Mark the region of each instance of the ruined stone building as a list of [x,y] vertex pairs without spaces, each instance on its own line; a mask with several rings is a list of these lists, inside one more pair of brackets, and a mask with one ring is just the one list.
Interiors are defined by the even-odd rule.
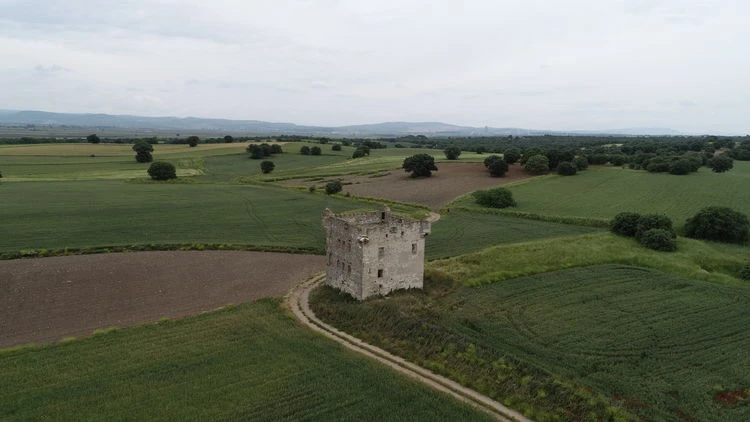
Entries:
[[395,215],[387,207],[380,211],[337,215],[327,208],[323,216],[323,224],[327,232],[327,249],[326,284],[345,292],[360,300],[379,295],[385,295],[395,290],[417,288],[423,288],[425,237],[429,234],[431,226],[430,221],[421,221]]

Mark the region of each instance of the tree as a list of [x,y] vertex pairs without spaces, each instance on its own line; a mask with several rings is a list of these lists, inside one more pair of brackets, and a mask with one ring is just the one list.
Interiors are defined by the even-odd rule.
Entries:
[[433,171],[437,171],[438,169],[435,164],[434,159],[430,154],[416,154],[405,159],[402,165],[405,171],[411,173],[411,178],[424,177],[431,177]]
[[694,167],[687,159],[682,158],[677,160],[673,161],[669,164],[669,173],[675,175],[686,175],[690,173]]
[[131,148],[136,152],[135,160],[138,162],[144,163],[154,161],[151,153],[153,150],[153,146],[149,143],[143,140],[137,140]]
[[476,146],[475,152],[478,154],[482,154],[486,152],[488,152],[487,151],[486,147],[482,146],[478,146],[477,148]]
[[330,181],[332,182],[328,182],[325,186],[325,193],[329,195],[338,193],[342,191],[343,187],[340,181]]
[[302,148],[301,146],[300,153],[303,155],[309,155],[311,154],[311,150],[309,146],[303,146]]
[[507,189],[500,187],[491,189],[475,191],[472,194],[478,204],[486,207],[499,208],[503,208],[516,206],[516,203],[512,196],[512,193]]
[[517,162],[521,157],[521,153],[520,149],[513,147],[506,149],[503,155],[503,158],[505,162],[509,164],[513,164]]
[[713,172],[722,173],[731,170],[733,167],[733,159],[726,154],[722,154],[711,159],[710,162],[710,166]]
[[266,174],[272,172],[275,168],[275,164],[271,161],[265,160],[260,163],[260,166],[262,173]]
[[531,156],[526,162],[525,166],[526,170],[532,173],[537,174],[543,174],[549,172],[549,161],[546,156],[540,154],[536,154],[538,155]]
[[317,146],[313,146],[310,150],[311,155],[318,156],[322,154],[322,152],[321,148]]
[[563,162],[558,163],[557,169],[557,173],[564,176],[571,176],[576,174],[577,173],[577,169],[572,163],[567,161],[563,161]]
[[492,162],[503,159],[499,156],[494,154],[487,157],[483,160],[484,166],[487,168],[489,168],[492,163]]
[[250,154],[250,158],[253,159],[260,159],[264,158],[264,155],[263,150],[261,146],[256,144],[249,144],[247,148],[248,153]]
[[616,234],[629,237],[634,237],[637,232],[638,223],[641,217],[641,215],[637,213],[627,212],[621,212],[616,215],[610,223],[610,230]]
[[279,144],[271,144],[269,148],[270,154],[281,154],[283,153],[282,146]]
[[97,134],[91,134],[86,137],[86,138],[89,143],[95,144],[99,144],[101,141]]
[[573,163],[576,167],[578,171],[582,171],[587,169],[589,165],[588,161],[585,156],[574,157]]
[[358,148],[353,152],[352,157],[353,159],[365,157],[365,153],[363,149],[362,148]]
[[671,219],[667,216],[662,214],[646,214],[640,216],[637,223],[635,237],[640,240],[645,232],[654,229],[666,230],[666,231],[670,232],[673,237],[676,237]]
[[161,161],[157,161],[152,163],[149,167],[147,171],[150,177],[155,180],[167,180],[176,178],[176,170],[174,165],[168,162]]
[[456,160],[461,154],[461,149],[457,146],[450,146],[446,148],[445,147],[444,153],[447,159],[452,160]]
[[194,136],[189,136],[186,140],[188,144],[190,147],[194,147],[198,145],[199,142],[199,138],[200,137],[192,135]]
[[508,169],[508,165],[505,161],[501,159],[496,159],[498,160],[494,160],[489,164],[488,169],[489,172],[492,177],[502,177],[507,173]]
[[342,146],[339,144],[333,144],[331,148],[332,151],[340,151],[342,150]]
[[747,242],[750,238],[750,223],[746,215],[727,207],[710,206],[701,210],[696,215],[686,220],[685,230],[686,236],[693,238],[721,242],[742,244]]
[[675,237],[672,231],[661,229],[649,229],[642,234],[639,241],[644,247],[654,250],[668,252],[677,250]]
[[233,136],[229,135],[227,135],[223,138],[226,143],[233,143],[234,139]]

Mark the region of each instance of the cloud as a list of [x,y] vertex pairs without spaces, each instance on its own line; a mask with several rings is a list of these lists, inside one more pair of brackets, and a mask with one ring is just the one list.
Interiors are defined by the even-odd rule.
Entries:
[[71,70],[65,67],[54,64],[49,66],[39,65],[34,66],[33,70],[38,73],[42,73],[46,74],[64,72],[71,72]]

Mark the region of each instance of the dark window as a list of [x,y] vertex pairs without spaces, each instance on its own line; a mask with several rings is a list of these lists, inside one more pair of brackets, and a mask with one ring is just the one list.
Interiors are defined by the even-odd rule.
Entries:
[[382,278],[383,276],[383,269],[378,269],[378,273],[377,274],[378,278]]
[[416,254],[417,252],[417,245],[416,243],[412,243],[412,254]]

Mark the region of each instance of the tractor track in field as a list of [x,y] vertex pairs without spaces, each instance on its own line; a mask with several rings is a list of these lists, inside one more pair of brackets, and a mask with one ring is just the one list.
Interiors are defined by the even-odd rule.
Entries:
[[532,422],[528,418],[492,399],[442,376],[409,362],[382,349],[364,342],[325,323],[316,317],[309,305],[309,293],[321,284],[326,276],[319,274],[293,287],[287,295],[285,301],[292,313],[301,323],[346,347],[351,350],[368,357],[436,390],[444,393],[486,412],[498,420],[503,421]]

